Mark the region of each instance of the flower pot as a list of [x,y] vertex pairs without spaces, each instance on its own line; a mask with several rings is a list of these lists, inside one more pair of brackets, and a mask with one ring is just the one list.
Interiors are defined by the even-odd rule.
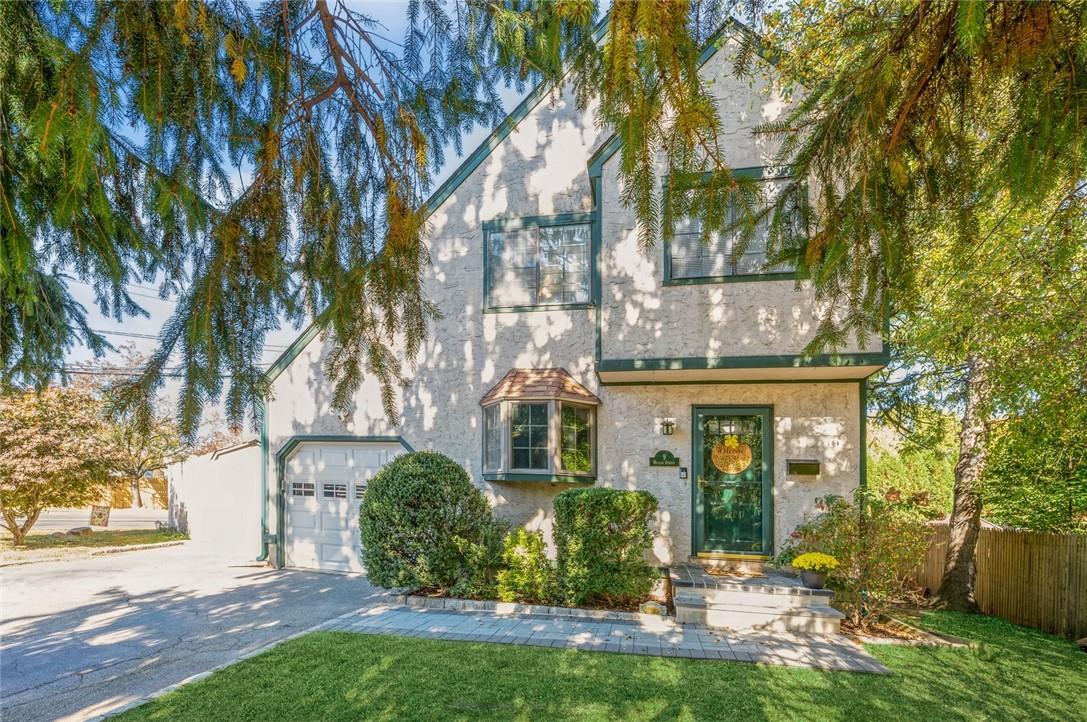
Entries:
[[801,570],[801,579],[804,586],[810,589],[823,589],[827,578],[827,573],[807,570]]

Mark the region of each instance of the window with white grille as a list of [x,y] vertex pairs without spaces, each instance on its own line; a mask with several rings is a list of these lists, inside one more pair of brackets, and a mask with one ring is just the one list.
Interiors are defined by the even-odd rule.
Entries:
[[291,489],[291,495],[296,496],[311,497],[315,496],[315,484],[312,482],[292,482]]
[[323,498],[347,499],[347,485],[345,484],[326,483],[322,485],[322,494]]

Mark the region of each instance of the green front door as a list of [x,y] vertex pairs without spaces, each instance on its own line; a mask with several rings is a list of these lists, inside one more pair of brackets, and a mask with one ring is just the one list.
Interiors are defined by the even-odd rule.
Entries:
[[771,410],[767,407],[694,407],[693,432],[692,474],[694,549],[696,554],[713,554],[717,553],[771,555],[772,537],[773,452],[771,429]]

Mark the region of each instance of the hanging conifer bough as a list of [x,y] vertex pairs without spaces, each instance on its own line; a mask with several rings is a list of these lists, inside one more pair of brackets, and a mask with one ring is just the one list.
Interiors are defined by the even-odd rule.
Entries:
[[[599,44],[593,30],[599,7],[589,0],[497,3],[414,1],[405,5],[407,28],[402,40],[390,38],[358,5],[336,0],[295,3],[194,0],[171,2],[39,2],[0,3],[0,63],[4,81],[0,109],[0,226],[4,235],[0,267],[0,356],[4,385],[42,385],[62,374],[65,353],[79,343],[100,354],[110,346],[90,326],[66,285],[72,280],[91,285],[100,311],[118,320],[146,313],[129,292],[129,284],[155,282],[178,303],[146,370],[129,391],[130,402],[147,408],[168,375],[182,378],[180,417],[185,433],[194,433],[203,405],[223,398],[232,423],[256,416],[265,384],[259,362],[265,337],[285,320],[297,324],[316,317],[331,345],[327,368],[337,408],[346,408],[365,374],[378,378],[391,419],[403,368],[393,339],[404,343],[402,358],[414,359],[436,309],[421,294],[427,209],[422,206],[447,145],[461,153],[460,138],[476,124],[493,125],[503,117],[498,92],[502,83],[559,82],[568,67],[584,101],[603,87],[602,121],[617,126],[625,138],[623,177],[641,179],[647,155],[668,150],[681,166],[697,146],[713,142],[716,118],[697,77],[698,48],[734,2],[618,3],[607,43]],[[656,222],[659,200],[649,187],[632,184],[627,194],[645,218]],[[682,122],[664,123],[661,115],[670,103]]]
[[203,404],[225,397],[227,413],[235,424],[257,411],[263,381],[258,362],[266,335],[285,319],[296,324],[318,314],[332,344],[329,372],[337,382],[336,401],[344,404],[365,372],[382,381],[389,415],[401,368],[389,345],[397,332],[412,358],[435,311],[420,293],[420,271],[426,262],[422,200],[445,147],[477,123],[492,124],[502,118],[490,14],[473,3],[414,2],[407,6],[407,30],[403,41],[386,38],[378,24],[344,3],[321,0],[305,3],[182,0],[178,2],[17,2],[0,4],[0,71],[4,79],[0,109],[3,253],[1,266],[0,355],[5,383],[42,385],[57,375],[66,351],[79,342],[98,352],[107,347],[66,289],[65,278],[91,284],[101,311],[117,319],[144,313],[127,290],[127,283],[155,281],[179,302],[146,371],[131,390],[133,402],[148,402],[168,372],[182,377],[181,422],[192,434]]
[[802,79],[807,88],[787,119],[762,129],[783,139],[782,158],[792,165],[797,185],[807,180],[816,191],[806,230],[784,249],[810,278],[828,309],[813,345],[837,346],[848,332],[874,332],[886,313],[902,348],[904,378],[879,384],[886,392],[946,398],[961,414],[950,539],[939,599],[950,608],[974,609],[975,552],[984,498],[981,491],[994,417],[1045,408],[1065,394],[1083,394],[1082,265],[1087,194],[1087,27],[1085,2],[956,2],[952,0],[795,0],[770,15],[768,41],[781,50],[779,69],[784,78]]

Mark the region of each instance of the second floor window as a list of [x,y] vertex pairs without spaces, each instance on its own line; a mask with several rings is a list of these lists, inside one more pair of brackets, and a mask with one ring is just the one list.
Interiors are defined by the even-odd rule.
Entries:
[[[770,227],[769,215],[758,225],[741,254],[736,252],[741,234],[739,230],[726,233],[711,233],[708,243],[702,240],[702,224],[698,218],[681,219],[675,223],[674,235],[667,247],[670,269],[669,280],[698,279],[718,279],[792,272],[792,266],[785,264],[770,265],[768,257],[767,244]],[[765,197],[769,200],[786,185],[789,178],[761,180]],[[733,204],[729,210],[730,222],[735,223],[740,221],[742,211]]]
[[546,224],[541,222],[514,228],[488,230],[486,246],[488,272],[487,303],[492,308],[578,304],[588,303],[590,299],[590,250],[591,224],[585,223]]

